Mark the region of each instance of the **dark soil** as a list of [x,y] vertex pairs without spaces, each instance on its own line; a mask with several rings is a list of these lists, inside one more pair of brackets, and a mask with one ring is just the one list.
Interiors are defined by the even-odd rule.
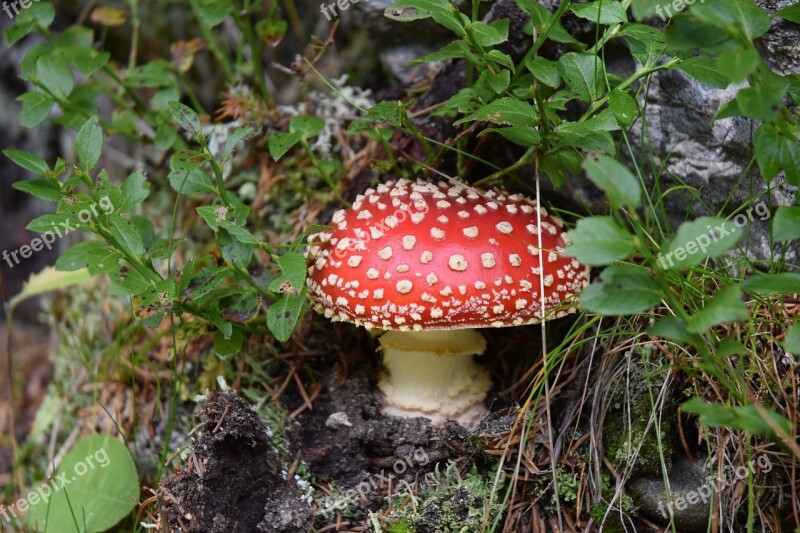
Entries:
[[311,518],[311,507],[293,479],[286,480],[279,457],[258,414],[241,398],[232,392],[211,393],[203,406],[201,428],[196,432],[197,440],[185,469],[175,472],[163,481],[158,492],[162,521],[170,531],[213,533],[218,532],[278,532],[295,533],[308,530]]

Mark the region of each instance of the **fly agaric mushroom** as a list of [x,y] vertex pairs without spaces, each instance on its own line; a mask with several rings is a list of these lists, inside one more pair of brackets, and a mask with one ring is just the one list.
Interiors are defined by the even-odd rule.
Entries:
[[573,299],[588,283],[588,269],[562,253],[569,243],[561,221],[521,195],[506,196],[495,191],[480,192],[465,185],[401,180],[380,185],[358,196],[351,208],[334,213],[331,224],[334,229],[316,234],[310,240],[307,285],[316,310],[330,319],[388,331],[379,338],[385,370],[377,386],[386,395],[384,413],[396,416],[425,416],[437,425],[452,418],[469,428],[487,412],[482,403],[491,384],[488,372],[473,360],[487,347],[483,336],[472,328],[513,326],[540,322],[548,311],[555,318],[575,311]]

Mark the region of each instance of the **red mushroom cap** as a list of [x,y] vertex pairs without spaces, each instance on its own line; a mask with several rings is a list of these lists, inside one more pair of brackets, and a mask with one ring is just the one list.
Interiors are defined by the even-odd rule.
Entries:
[[[506,196],[495,191],[482,192],[462,184],[399,181],[381,185],[358,196],[352,207],[335,213],[330,224],[336,229],[317,234],[310,238],[308,284],[316,309],[330,318],[388,330],[435,330],[510,326],[540,322],[542,318],[540,288],[543,283],[545,311],[558,307],[555,317],[576,311],[571,300],[588,284],[588,268],[561,254],[569,243],[560,220],[540,208],[541,228],[537,222],[537,203],[520,195]],[[537,241],[541,232],[542,251]]]

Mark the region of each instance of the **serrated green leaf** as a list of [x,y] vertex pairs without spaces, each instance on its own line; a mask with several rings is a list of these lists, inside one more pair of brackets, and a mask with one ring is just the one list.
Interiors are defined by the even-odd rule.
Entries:
[[560,76],[559,76],[557,63],[540,56],[536,56],[525,64],[526,68],[531,72],[535,79],[548,86],[554,88],[558,87],[560,83]]
[[602,60],[594,54],[571,52],[561,56],[558,61],[558,69],[560,76],[564,79],[571,90],[576,93],[581,101],[592,102],[598,98],[602,90],[600,83],[600,75],[603,71]]
[[457,121],[454,125],[459,125],[467,122],[479,120],[491,122],[496,124],[512,126],[522,126],[535,127],[537,123],[536,113],[533,107],[527,102],[511,97],[502,97],[483,106],[473,113]]
[[85,122],[79,131],[76,141],[76,152],[83,171],[87,173],[91,172],[95,167],[99,161],[103,149],[104,143],[103,132],[96,115]]
[[800,207],[792,206],[781,206],[776,211],[772,223],[772,235],[774,240],[779,241],[791,241],[800,239]]
[[307,260],[303,254],[295,252],[288,252],[278,257],[277,262],[282,272],[291,283],[295,291],[299,293],[305,285],[306,277]]
[[169,183],[173,190],[182,194],[189,195],[204,193],[213,193],[215,189],[213,181],[207,173],[200,169],[196,169],[189,171],[172,171],[168,176]]
[[270,153],[276,161],[280,160],[289,150],[299,142],[302,137],[299,132],[276,132],[271,135],[268,142]]
[[30,21],[23,23],[18,23],[14,26],[4,29],[4,37],[9,48],[27,36],[37,28],[35,22]]
[[785,124],[764,122],[759,126],[754,136],[754,145],[757,162],[762,175],[767,180],[773,180],[781,170],[785,170],[787,181],[791,184],[796,186],[800,185],[800,150],[797,139]]
[[501,135],[508,140],[522,146],[531,146],[538,145],[541,141],[541,136],[536,128],[527,126],[510,126],[512,127],[500,128],[486,128],[478,135],[480,136],[493,132]]
[[58,201],[62,198],[63,194],[57,184],[53,181],[45,179],[31,179],[33,180],[17,181],[12,184],[13,188],[27,193],[38,198],[49,201]]
[[142,238],[136,228],[128,221],[117,215],[111,215],[109,219],[111,226],[112,234],[120,245],[130,254],[134,256],[139,256],[143,255],[145,250]]
[[14,162],[18,166],[37,175],[44,176],[49,169],[49,167],[45,161],[38,156],[32,153],[19,150],[9,149],[5,149],[2,153]]
[[716,293],[711,301],[707,303],[703,309],[688,319],[686,324],[688,332],[700,334],[704,332],[710,328],[722,324],[742,320],[746,320],[749,316],[749,312],[742,299],[742,294],[738,287],[733,286],[721,290]]
[[589,179],[608,195],[612,207],[626,206],[635,209],[639,207],[641,203],[642,190],[639,181],[628,168],[620,163],[616,159],[600,154],[590,154],[584,160],[583,167]]
[[36,62],[35,77],[45,88],[58,97],[68,97],[74,88],[74,77],[71,70],[62,57],[58,57],[54,55],[46,55],[39,58]]
[[305,298],[306,288],[305,285],[299,295],[289,294],[285,294],[276,302],[270,305],[267,311],[267,326],[278,342],[285,342],[289,340],[301,316],[305,306]]
[[743,290],[749,293],[758,293],[770,295],[779,294],[791,294],[800,293],[800,273],[788,273],[765,274],[756,274],[749,277],[743,281],[741,286]]
[[707,56],[696,56],[684,60],[679,63],[677,68],[702,83],[709,86],[721,89],[726,88],[730,83],[730,79],[726,72],[722,71],[715,60]]
[[580,306],[592,312],[608,316],[618,316],[636,314],[651,308],[659,304],[662,298],[660,287],[647,269],[638,266],[622,265],[617,265],[606,268],[601,275],[601,281],[589,285],[580,295]]
[[47,94],[39,92],[29,92],[21,95],[16,99],[23,104],[19,122],[24,128],[34,128],[38,126],[47,119],[51,111],[55,104],[54,100]]
[[788,81],[783,80],[783,83],[771,83],[765,79],[759,79],[753,81],[750,87],[742,89],[737,93],[736,100],[738,108],[743,115],[751,118],[765,120],[772,120],[779,116],[780,109],[784,98],[788,89]]
[[615,148],[614,141],[608,131],[598,129],[590,124],[566,121],[555,128],[554,133],[559,138],[566,144],[580,149],[586,151],[592,151],[602,153],[613,153]]
[[581,18],[604,25],[621,24],[627,22],[627,18],[626,11],[621,2],[609,0],[597,0],[583,4],[574,4],[569,8],[577,17]]
[[672,242],[667,246],[662,247],[663,252],[658,254],[658,260],[662,267],[668,270],[684,268],[699,263],[709,257],[717,257],[736,246],[743,232],[742,228],[729,221],[712,217],[702,217],[697,220],[681,224]]
[[70,229],[75,230],[75,221],[71,219],[71,216],[66,214],[46,214],[33,219],[26,227],[27,229],[36,233],[43,234],[49,232],[54,232],[56,228],[63,233],[67,233]]
[[636,246],[633,237],[628,230],[618,224],[611,216],[594,216],[579,220],[575,229],[568,233],[573,243],[566,248],[565,255],[577,258],[582,264],[590,266],[602,266],[629,257],[634,251]]
[[206,165],[209,160],[208,156],[204,152],[193,150],[188,150],[174,153],[170,159],[170,168],[173,173],[180,173],[199,169]]
[[122,197],[122,201],[118,208],[119,213],[125,213],[130,211],[147,199],[150,193],[150,185],[144,173],[140,171],[135,171],[126,178],[121,187]]
[[740,47],[726,51],[720,54],[716,61],[716,66],[718,71],[723,73],[735,83],[742,83],[752,71],[757,68],[761,61],[758,51],[753,47]]
[[481,47],[492,47],[507,41],[509,28],[509,20],[505,18],[487,24],[479,21],[471,23],[471,30],[476,41]]
[[621,125],[627,127],[632,125],[638,116],[639,112],[638,106],[636,101],[631,95],[626,92],[618,90],[613,90],[608,95],[608,108]]
[[199,135],[202,132],[199,118],[196,112],[187,106],[177,101],[172,101],[168,103],[169,111],[173,118],[181,127],[181,128],[195,136]]
[[59,256],[55,265],[56,269],[60,271],[74,271],[88,266],[89,258],[92,252],[108,251],[108,246],[98,241],[81,241],[71,247]]

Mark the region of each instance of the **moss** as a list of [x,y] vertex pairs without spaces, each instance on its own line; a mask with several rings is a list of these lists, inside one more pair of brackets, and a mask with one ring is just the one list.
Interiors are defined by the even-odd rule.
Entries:
[[[646,366],[651,347],[647,346],[630,354],[630,373],[613,384],[613,390],[610,397],[610,407],[605,418],[603,438],[607,456],[613,459],[617,465],[624,465],[634,460],[634,453],[639,449],[633,468],[633,476],[662,476],[662,456],[669,472],[673,448],[676,413],[674,403],[666,401],[662,411],[651,405],[651,390],[653,402],[657,401],[660,388],[664,385],[664,377],[655,371],[655,365]],[[655,413],[655,420],[648,430],[649,420]],[[660,429],[660,445],[657,434]]]

